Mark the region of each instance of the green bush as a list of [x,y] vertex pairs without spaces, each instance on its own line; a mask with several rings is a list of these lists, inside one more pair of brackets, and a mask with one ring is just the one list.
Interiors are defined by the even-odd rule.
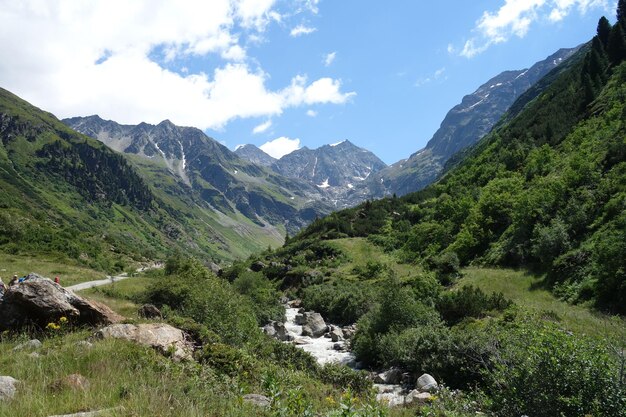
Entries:
[[260,332],[252,303],[248,298],[237,293],[227,282],[216,277],[197,261],[192,259],[182,259],[176,266],[172,265],[167,271],[173,274],[159,278],[147,288],[145,297],[147,301],[160,307],[166,305],[181,316],[188,317],[203,325],[212,332],[220,336],[223,342],[236,345],[241,345],[260,336]]
[[245,354],[242,350],[220,343],[212,343],[204,346],[197,357],[200,362],[213,368],[219,372],[233,377],[243,374],[250,374],[254,368],[254,363],[252,359]]
[[561,330],[549,323],[542,323],[532,318],[504,334],[498,357],[494,357],[494,371],[488,375],[488,390],[493,400],[493,409],[500,415],[530,415],[539,417],[564,416],[581,416],[586,415],[614,417],[626,416],[626,385],[619,378],[619,369],[613,355],[607,346],[580,336],[575,336]]
[[368,376],[370,375],[365,371],[359,371],[353,370],[346,366],[335,364],[327,364],[319,368],[317,375],[321,381],[342,389],[349,389],[356,393],[367,393],[372,387],[372,383]]
[[306,309],[318,312],[326,319],[335,324],[345,325],[354,323],[372,307],[372,302],[374,290],[370,285],[363,283],[355,283],[343,280],[338,280],[331,283],[325,283],[304,288],[301,294],[303,305]]
[[476,318],[480,318],[485,316],[486,312],[493,310],[501,311],[507,308],[511,305],[510,301],[505,299],[502,293],[493,293],[489,296],[484,293],[481,289],[470,285],[461,287],[458,291],[450,291],[443,293],[438,301],[436,306],[443,319],[450,325],[454,325],[467,317]]
[[252,300],[253,308],[259,325],[263,325],[271,320],[280,321],[284,321],[284,308],[280,303],[280,295],[271,282],[268,280],[259,272],[243,271],[232,283],[233,287],[241,294],[246,296]]

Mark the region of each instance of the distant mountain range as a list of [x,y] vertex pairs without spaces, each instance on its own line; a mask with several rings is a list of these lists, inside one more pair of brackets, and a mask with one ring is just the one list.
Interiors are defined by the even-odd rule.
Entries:
[[434,181],[441,173],[446,162],[456,153],[476,143],[491,130],[519,97],[542,78],[572,56],[579,48],[561,49],[554,54],[526,69],[514,71],[506,71],[490,79],[471,94],[464,96],[460,104],[450,110],[442,122],[440,127],[429,141],[424,149],[417,151],[407,159],[397,162],[375,174],[363,185],[372,196],[377,198],[392,194],[403,195],[423,188]]
[[406,159],[388,166],[371,152],[356,146],[348,140],[314,149],[303,147],[277,160],[253,145],[240,146],[233,152],[195,128],[177,126],[167,120],[157,124],[123,125],[94,116],[69,118],[62,121],[74,130],[87,135],[126,155],[143,178],[161,198],[174,204],[183,197],[207,205],[222,223],[229,223],[239,236],[246,235],[255,236],[257,228],[267,234],[279,236],[286,231],[293,233],[316,218],[335,210],[353,206],[363,201],[393,194],[402,195],[418,190],[435,181],[453,155],[475,144],[504,116],[517,98],[526,92],[528,102],[542,90],[535,83],[575,53],[579,48],[563,49],[528,69],[504,72],[486,82],[473,93],[464,97],[460,104],[451,109],[427,146]]
[[[254,145],[243,145],[234,152],[250,162],[267,167],[286,177],[303,180],[323,190],[325,197],[330,199],[332,206],[337,208],[353,206],[367,199],[381,198],[386,195],[403,195],[420,189],[435,181],[442,172],[446,163],[452,156],[476,143],[492,129],[519,97],[533,87],[540,80],[579,50],[580,46],[575,48],[563,49],[527,69],[504,72],[490,79],[448,112],[440,127],[430,140],[425,148],[416,152],[406,159],[388,166],[373,154],[346,141],[333,145],[326,145],[314,150],[304,147],[276,160]],[[533,93],[533,97],[540,93],[540,88]]]
[[328,213],[331,209],[317,188],[303,181],[282,176],[273,171],[240,158],[233,152],[196,128],[177,126],[167,120],[155,125],[144,123],[137,125],[123,125],[94,116],[66,119],[62,121],[75,130],[99,140],[114,150],[133,156],[133,160],[159,166],[177,181],[198,195],[215,210],[227,215],[242,214],[251,221],[261,226],[285,227],[293,233],[318,216]]

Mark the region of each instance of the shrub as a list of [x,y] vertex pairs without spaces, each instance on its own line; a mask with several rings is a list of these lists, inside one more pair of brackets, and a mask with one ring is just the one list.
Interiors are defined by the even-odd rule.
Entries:
[[617,366],[607,347],[583,337],[571,335],[557,328],[550,323],[541,323],[534,319],[527,320],[516,328],[510,330],[506,336],[493,371],[488,378],[488,387],[493,400],[493,408],[499,415],[528,415],[544,417],[561,415],[626,416],[626,387],[619,379]]
[[511,305],[511,301],[505,299],[502,293],[493,293],[489,296],[484,293],[481,289],[470,285],[461,287],[458,291],[450,291],[443,293],[437,303],[437,309],[445,321],[450,325],[454,325],[467,317],[478,318],[484,317],[486,313],[491,310],[497,310],[501,311],[507,308]]
[[349,389],[356,393],[367,393],[372,387],[372,383],[368,376],[368,372],[364,371],[359,371],[353,370],[344,365],[332,364],[327,364],[319,368],[317,375],[321,381],[333,385],[342,389]]
[[457,279],[461,277],[459,258],[455,252],[444,252],[442,254],[428,258],[426,263],[429,268],[435,272],[437,278],[443,286],[447,286],[453,284]]
[[160,307],[167,305],[180,316],[188,317],[201,324],[214,333],[220,336],[223,342],[239,345],[259,337],[260,332],[258,328],[256,316],[250,300],[234,291],[232,287],[227,282],[216,277],[197,261],[192,259],[186,259],[167,270],[173,274],[158,279],[147,288],[145,297],[147,301]]
[[233,286],[239,293],[248,297],[252,302],[254,311],[259,325],[265,324],[271,320],[280,321],[284,320],[284,308],[280,303],[278,291],[274,288],[273,284],[260,273],[256,272],[245,271],[238,276],[233,282]]
[[373,291],[372,287],[364,283],[354,283],[343,280],[338,280],[331,284],[327,283],[311,286],[304,289],[301,293],[301,297],[305,308],[318,312],[329,321],[336,324],[344,325],[354,323],[372,307]]

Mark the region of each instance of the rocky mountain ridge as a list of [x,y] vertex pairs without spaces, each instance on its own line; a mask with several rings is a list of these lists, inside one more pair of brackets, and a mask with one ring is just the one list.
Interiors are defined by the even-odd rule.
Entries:
[[176,126],[168,120],[155,125],[144,123],[137,125],[122,125],[112,121],[107,121],[95,115],[87,117],[76,117],[63,120],[67,125],[77,131],[97,139],[118,152],[139,157],[144,162],[148,161],[165,169],[180,183],[184,185],[183,189],[190,188],[216,210],[227,215],[242,214],[251,221],[261,226],[286,227],[290,232],[294,232],[318,216],[328,213],[331,209],[324,197],[317,188],[297,179],[286,178],[270,170],[241,158],[197,128]]
[[442,171],[446,162],[456,153],[476,143],[489,132],[519,97],[546,75],[574,55],[582,46],[572,48],[563,48],[527,69],[511,71],[505,71],[490,79],[471,94],[464,96],[460,103],[451,109],[446,115],[439,128],[424,148],[416,152],[406,159],[393,164],[374,175],[364,186],[376,198],[391,194],[403,195],[420,189],[433,182]]

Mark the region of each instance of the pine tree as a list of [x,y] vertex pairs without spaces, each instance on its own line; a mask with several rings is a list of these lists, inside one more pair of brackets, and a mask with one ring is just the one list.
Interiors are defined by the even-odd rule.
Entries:
[[618,1],[617,10],[617,23],[621,25],[623,29],[626,25],[626,0],[620,0]]
[[610,61],[614,65],[618,65],[626,56],[626,41],[622,25],[618,24],[613,26],[610,34],[608,44],[607,51]]
[[603,16],[599,20],[597,28],[597,34],[599,39],[604,47],[605,48],[607,47],[610,34],[612,27],[607,18]]

